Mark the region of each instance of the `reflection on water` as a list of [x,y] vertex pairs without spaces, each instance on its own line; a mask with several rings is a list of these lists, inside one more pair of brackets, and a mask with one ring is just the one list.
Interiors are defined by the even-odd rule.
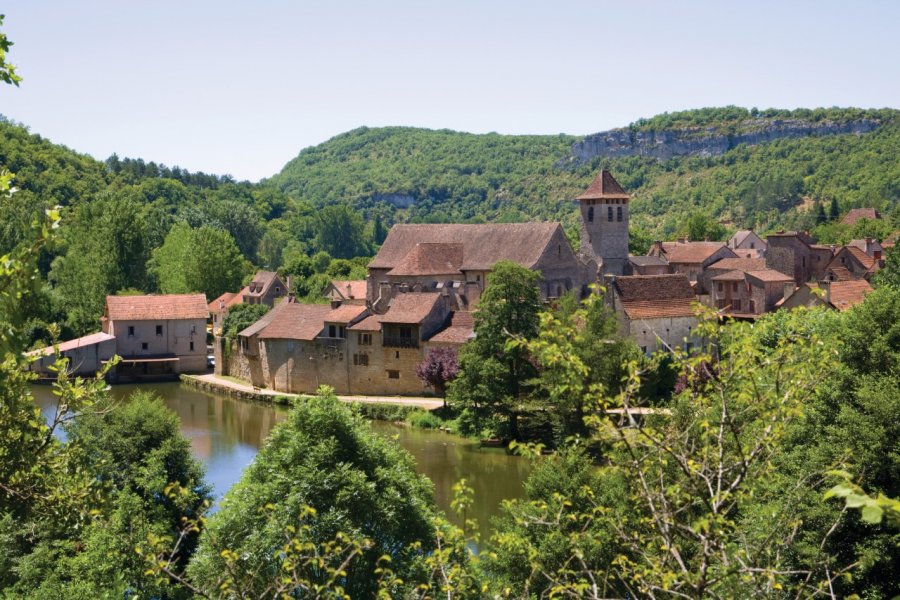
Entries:
[[[200,392],[176,382],[112,386],[111,393],[122,400],[136,390],[153,391],[180,417],[182,433],[191,441],[194,454],[205,463],[208,482],[212,484],[214,494],[218,499],[239,479],[244,468],[250,464],[271,430],[286,414],[286,408],[266,403],[258,403]],[[436,502],[456,523],[460,521],[451,512],[452,486],[462,477],[475,492],[475,503],[471,517],[476,519],[482,532],[490,531],[490,519],[497,514],[502,499],[520,497],[523,492],[522,485],[530,469],[529,463],[520,457],[510,456],[500,449],[481,449],[476,442],[434,431],[412,429],[384,422],[373,422],[373,428],[379,433],[391,437],[414,456],[420,471],[434,482]],[[50,417],[54,405],[50,386],[33,386],[33,393],[46,416]]]

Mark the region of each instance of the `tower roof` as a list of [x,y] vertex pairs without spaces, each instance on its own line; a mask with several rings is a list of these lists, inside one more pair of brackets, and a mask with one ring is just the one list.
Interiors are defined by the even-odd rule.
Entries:
[[603,169],[597,176],[585,192],[581,195],[577,197],[577,200],[616,199],[629,199],[630,197],[618,183],[609,171]]

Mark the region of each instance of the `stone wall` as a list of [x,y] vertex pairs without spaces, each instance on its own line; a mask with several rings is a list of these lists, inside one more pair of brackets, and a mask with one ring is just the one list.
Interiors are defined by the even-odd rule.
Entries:
[[626,316],[624,320],[627,327],[626,333],[630,335],[645,354],[651,354],[668,346],[672,348],[684,348],[685,338],[694,348],[698,345],[700,340],[695,333],[697,322],[696,316],[670,317],[654,319],[628,320]]

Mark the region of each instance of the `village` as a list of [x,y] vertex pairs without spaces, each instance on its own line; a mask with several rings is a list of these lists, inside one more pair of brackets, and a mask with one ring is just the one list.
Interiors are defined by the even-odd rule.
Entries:
[[[466,224],[400,224],[393,226],[369,266],[366,280],[333,280],[324,292],[330,304],[305,304],[295,300],[290,279],[283,280],[276,272],[259,271],[245,288],[209,301],[203,294],[107,296],[99,332],[32,352],[31,371],[51,377],[56,352],[67,360],[72,374],[95,374],[117,355],[121,358],[108,375],[111,381],[141,381],[208,372],[246,382],[256,388],[288,393],[313,393],[324,384],[341,394],[371,396],[418,396],[433,393],[415,372],[432,348],[458,349],[474,337],[474,315],[481,295],[489,284],[493,265],[504,259],[539,273],[540,298],[548,304],[570,293],[582,298],[602,288],[606,304],[615,312],[621,335],[632,338],[645,355],[679,349],[689,352],[703,342],[696,333],[698,304],[715,310],[721,319],[752,320],[772,311],[815,306],[844,311],[861,302],[872,289],[868,279],[885,265],[884,251],[893,245],[895,235],[886,240],[860,239],[843,246],[817,244],[807,232],[778,232],[762,238],[749,229],[736,232],[727,242],[678,240],[654,242],[646,256],[629,255],[629,195],[605,169],[580,196],[580,247],[573,249],[560,223]],[[272,309],[232,340],[222,337],[222,323],[233,305],[263,304]],[[859,219],[879,219],[876,210],[852,209],[842,221],[850,226]],[[207,331],[213,335],[212,353],[207,343]]]

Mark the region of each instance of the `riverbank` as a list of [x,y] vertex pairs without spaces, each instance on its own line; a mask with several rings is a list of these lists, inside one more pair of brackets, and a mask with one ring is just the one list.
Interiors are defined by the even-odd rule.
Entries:
[[[185,384],[204,391],[242,399],[287,404],[294,399],[308,397],[308,395],[282,393],[269,389],[255,387],[248,383],[243,383],[231,378],[227,378],[213,374],[203,375],[181,375],[180,379]],[[443,400],[438,398],[395,396],[378,396],[338,395],[338,399],[343,402],[365,405],[384,405],[422,409],[426,411],[432,411],[443,407]]]

